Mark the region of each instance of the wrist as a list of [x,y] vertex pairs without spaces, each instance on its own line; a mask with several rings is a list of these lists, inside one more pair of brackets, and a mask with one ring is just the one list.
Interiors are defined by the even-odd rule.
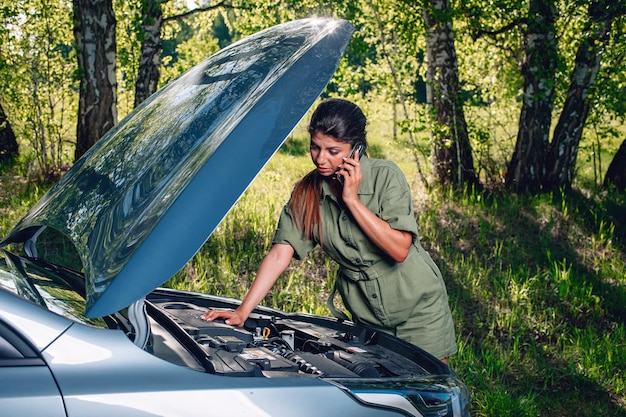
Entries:
[[343,202],[346,207],[352,212],[355,209],[361,204],[362,204],[358,196],[354,196],[356,197],[343,198]]
[[235,313],[239,315],[241,318],[245,320],[249,315],[252,309],[246,308],[243,304],[241,305],[235,309]]

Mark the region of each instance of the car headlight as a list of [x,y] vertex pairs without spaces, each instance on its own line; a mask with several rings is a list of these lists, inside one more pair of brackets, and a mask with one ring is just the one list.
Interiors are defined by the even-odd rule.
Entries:
[[440,375],[409,379],[336,379],[332,381],[366,404],[390,407],[403,410],[413,416],[432,417],[469,417],[470,394],[468,388],[456,378],[448,375]]

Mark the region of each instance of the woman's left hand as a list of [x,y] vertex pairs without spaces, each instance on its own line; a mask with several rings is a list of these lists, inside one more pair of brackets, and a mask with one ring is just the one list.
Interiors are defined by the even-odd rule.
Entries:
[[358,192],[360,184],[362,180],[362,173],[360,168],[359,155],[357,154],[352,158],[345,158],[340,168],[343,181],[342,199],[345,201],[352,199],[358,199]]
[[343,177],[343,183],[342,198],[344,203],[354,219],[361,229],[373,243],[397,262],[403,262],[408,255],[413,240],[413,236],[410,232],[394,229],[385,221],[369,210],[366,205],[361,202],[358,196],[358,192],[362,177],[358,155],[353,158],[345,158],[340,170]]

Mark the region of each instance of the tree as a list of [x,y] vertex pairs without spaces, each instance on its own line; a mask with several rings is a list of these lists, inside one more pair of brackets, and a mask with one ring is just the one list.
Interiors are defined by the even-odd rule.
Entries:
[[[414,22],[410,18],[420,20],[415,16],[420,14],[411,12],[412,8],[419,10],[415,4],[409,4],[401,8],[405,13],[400,16],[392,12],[397,8],[392,7],[382,11],[388,13],[384,17],[380,14],[382,7],[370,0],[365,0],[373,15],[376,29],[371,29],[378,40],[376,45],[380,55],[382,55],[382,61],[386,63],[388,71],[378,71],[377,75],[376,94],[381,95],[383,99],[390,101],[393,107],[393,140],[397,139],[397,127],[401,124],[408,135],[410,148],[414,151],[417,147],[413,129],[407,128],[410,119],[408,107],[411,101],[411,96],[414,96],[412,77],[406,73],[417,74],[413,67],[400,52],[397,27],[400,26],[402,35],[411,38],[414,31],[405,32],[401,30],[405,25],[415,30]],[[418,173],[423,184],[428,187],[428,182],[423,172],[417,152],[413,152]],[[399,123],[396,109],[396,101],[401,106],[405,120]],[[371,58],[364,51],[369,50],[366,48],[360,52],[359,62],[362,63]],[[385,72],[390,73],[391,85],[385,80]],[[355,38],[351,44],[363,43],[362,39]],[[352,54],[348,51],[348,62]],[[370,61],[370,68],[376,66]],[[365,32],[362,28],[361,33]]]
[[570,188],[572,184],[578,149],[584,126],[590,111],[588,96],[589,90],[594,83],[600,67],[601,57],[606,46],[613,22],[616,16],[617,7],[604,7],[599,3],[592,2],[588,7],[588,26],[578,48],[571,77],[571,81],[567,96],[546,155],[546,171],[542,186],[545,191],[553,191],[560,188]]
[[607,188],[612,185],[616,187],[619,191],[624,192],[626,191],[626,141],[623,141],[620,147],[610,165],[607,171],[604,182],[604,187]]
[[73,0],[74,20],[74,33],[78,57],[78,64],[80,76],[80,92],[76,139],[75,159],[79,158],[92,146],[110,129],[117,123],[116,40],[115,28],[116,20],[113,11],[112,0]]
[[34,0],[27,2],[14,2],[0,9],[1,28],[0,33],[0,94],[2,98],[2,106],[17,141],[21,145],[27,143],[30,147],[22,147],[22,154],[26,160],[34,159],[39,169],[38,173],[54,179],[68,160],[65,149],[73,140],[72,121],[68,115],[73,115],[76,107],[76,96],[73,81],[74,65],[71,29],[71,6],[65,0]]
[[[0,163],[8,162],[15,158],[19,152],[18,144],[13,130],[1,103],[0,104]],[[8,7],[2,9],[0,16],[0,41],[0,45],[7,45],[10,36],[7,22],[16,17],[18,13]],[[10,65],[7,61],[8,57],[5,48],[0,47],[0,73],[5,73],[11,70]]]
[[208,5],[191,10],[187,10],[164,17],[162,8],[163,0],[141,0],[141,30],[139,38],[141,39],[141,51],[139,63],[135,97],[135,107],[137,106],[157,90],[159,82],[161,59],[160,55],[162,50],[161,39],[162,24],[178,21],[194,15],[220,9],[230,9],[235,7],[224,1],[220,1],[212,5]]
[[0,104],[0,163],[11,162],[19,153],[19,148],[13,131],[2,106]]
[[507,186],[517,192],[535,192],[541,189],[545,169],[544,160],[549,141],[549,137],[555,93],[555,75],[557,64],[555,24],[556,7],[553,0],[531,0],[527,21],[527,28],[524,35],[524,45],[525,59],[521,69],[524,82],[522,105],[518,126],[517,143],[506,173],[506,182]]
[[[427,186],[417,155],[419,147],[412,133],[430,129],[431,145],[430,157],[435,182],[445,187],[462,188],[467,185],[478,185],[478,180],[475,172],[459,77],[453,26],[454,11],[447,0],[428,0],[417,2],[409,0],[397,0],[393,2],[365,0],[368,10],[363,13],[363,20],[359,22],[360,31],[370,42],[375,53],[362,58],[368,64],[364,72],[370,84],[370,92],[386,99],[395,107],[398,102],[406,120],[397,121],[394,113],[394,122],[399,124],[403,132],[408,134],[410,147],[416,157],[418,172]],[[424,79],[421,69],[424,60],[426,54],[426,98],[429,108],[427,117],[421,117],[424,113],[420,105],[424,100],[417,91]],[[418,117],[409,116],[409,104],[418,109]]]
[[[619,91],[595,86],[596,80],[606,55],[609,38],[615,27],[616,18],[624,15],[625,3],[606,0],[563,2],[555,0],[529,0],[527,8],[523,7],[525,2],[513,2],[506,0],[496,0],[488,4],[480,0],[476,0],[465,6],[475,39],[486,38],[509,54],[510,62],[523,62],[519,68],[522,81],[522,96],[515,147],[505,174],[505,185],[516,193],[545,192],[571,187],[576,169],[576,161],[585,125],[592,112],[612,111],[606,105],[612,100],[593,97],[601,91],[618,100]],[[559,118],[551,136],[552,123],[555,113]],[[521,49],[515,46],[521,32]],[[506,76],[508,70],[498,72]],[[623,67],[616,64],[617,72]]]
[[[626,19],[622,18],[616,19],[613,32],[614,36],[609,46],[606,50],[610,63],[603,71],[609,75],[610,80],[604,80],[603,86],[606,85],[607,94],[598,93],[596,97],[603,98],[615,98],[609,105],[612,114],[616,114],[621,122],[622,127],[626,116],[626,102],[624,98],[626,91],[626,75],[621,66],[626,60],[626,42],[623,41],[626,36]],[[626,140],[622,140],[621,145],[612,160],[604,178],[603,185],[606,189],[613,185],[622,192],[626,192]],[[623,137],[623,131],[615,132],[615,137]]]
[[426,29],[427,73],[427,92],[428,100],[431,105],[434,119],[433,140],[433,162],[434,174],[439,184],[446,186],[450,185],[460,187],[467,184],[474,185],[478,184],[474,169],[473,160],[461,95],[461,90],[458,75],[458,69],[452,24],[452,14],[447,0],[429,0],[424,3],[423,13]]
[[141,40],[141,48],[135,92],[134,106],[136,107],[157,90],[159,78],[161,43],[161,27],[163,20],[163,16],[161,4],[162,0],[141,0],[141,24],[142,30],[140,38]]

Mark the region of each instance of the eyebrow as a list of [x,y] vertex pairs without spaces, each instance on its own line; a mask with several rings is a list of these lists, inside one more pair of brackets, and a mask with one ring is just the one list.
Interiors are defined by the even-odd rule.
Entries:
[[[342,148],[342,146],[340,145],[335,145],[328,147],[325,149],[334,150],[341,150]],[[315,147],[319,147],[321,146],[312,141],[310,141],[310,147],[315,146]]]

